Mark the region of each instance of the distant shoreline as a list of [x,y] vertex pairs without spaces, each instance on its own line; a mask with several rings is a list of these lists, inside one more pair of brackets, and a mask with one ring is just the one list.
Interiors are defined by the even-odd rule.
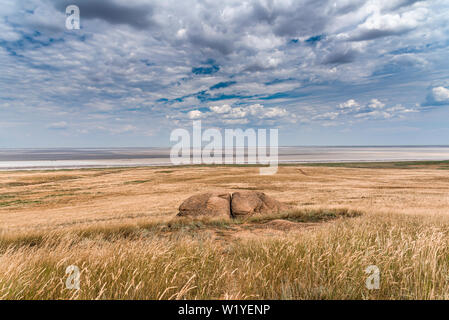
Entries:
[[[417,166],[421,166],[425,167],[431,165],[435,165],[441,167],[440,169],[449,169],[449,158],[445,160],[403,160],[391,161],[387,160],[367,161],[360,160],[358,161],[336,161],[314,162],[299,162],[295,161],[287,162],[281,162],[277,165],[281,167],[300,165],[314,167],[331,167],[354,168],[407,168]],[[114,165],[104,166],[88,166],[66,167],[32,167],[28,168],[24,167],[16,168],[0,168],[0,172],[35,171],[57,171],[80,170],[96,170],[119,169],[137,169],[154,167],[155,168],[181,168],[204,167],[263,167],[263,165],[257,164],[194,164],[184,165],[162,164],[156,164],[154,165],[145,165],[135,166],[131,165],[127,166]]]
[[[100,149],[94,148],[61,148],[57,149],[0,149],[0,171],[78,169],[148,167],[168,167],[175,166],[170,162],[170,148],[104,148]],[[402,146],[398,147],[388,146],[350,147],[278,147],[278,165],[322,163],[379,162],[428,161],[443,161],[449,159],[449,146]]]

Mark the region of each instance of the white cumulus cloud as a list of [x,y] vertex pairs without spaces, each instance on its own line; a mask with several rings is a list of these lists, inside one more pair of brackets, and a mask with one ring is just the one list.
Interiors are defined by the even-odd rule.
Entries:
[[432,92],[434,100],[438,102],[449,102],[449,89],[445,88],[445,87],[440,86],[432,89]]

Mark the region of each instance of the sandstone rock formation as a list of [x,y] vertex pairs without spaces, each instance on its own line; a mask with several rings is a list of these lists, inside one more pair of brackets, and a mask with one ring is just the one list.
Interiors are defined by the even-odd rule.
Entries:
[[231,207],[231,211],[232,217],[247,216],[259,213],[264,214],[278,213],[282,210],[286,209],[285,205],[261,192],[249,191],[245,191],[243,192],[236,192],[232,194]]
[[201,194],[193,195],[187,199],[180,205],[179,210],[178,216],[201,216],[205,215],[214,216],[230,216],[230,205],[231,197],[229,193],[203,193]]
[[198,194],[190,197],[183,202],[180,206],[178,216],[189,216],[194,217],[207,215],[208,216],[223,216],[235,218],[235,217],[250,216],[254,214],[265,214],[278,213],[288,208],[287,206],[261,192],[249,191],[245,191],[241,192],[236,192],[231,195],[228,193],[211,193],[213,192]]

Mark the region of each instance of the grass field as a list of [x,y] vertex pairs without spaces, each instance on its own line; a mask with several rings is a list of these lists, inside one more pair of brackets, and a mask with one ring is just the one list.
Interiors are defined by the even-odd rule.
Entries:
[[[0,172],[0,299],[449,299],[449,166],[449,162],[428,162],[315,164],[281,166],[275,176],[261,176],[257,167],[233,166],[204,166],[157,168],[134,168]],[[293,209],[279,215],[255,216],[245,220],[230,220],[206,218],[194,220],[175,217],[179,203],[191,195],[202,191],[258,190],[291,205]],[[80,290],[66,289],[66,267],[76,265],[80,271]],[[376,265],[380,271],[380,288],[372,290],[367,289],[365,268]]]

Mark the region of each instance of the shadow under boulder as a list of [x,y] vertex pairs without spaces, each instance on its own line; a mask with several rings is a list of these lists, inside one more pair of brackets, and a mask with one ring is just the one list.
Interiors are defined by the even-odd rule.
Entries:
[[211,216],[216,217],[225,216],[233,218],[240,217],[251,216],[255,214],[269,214],[278,213],[289,208],[288,206],[261,192],[251,191],[243,191],[241,192],[234,192],[232,195],[228,193],[205,193],[194,195],[185,200],[180,206],[178,216],[188,216],[192,217],[205,216]]

